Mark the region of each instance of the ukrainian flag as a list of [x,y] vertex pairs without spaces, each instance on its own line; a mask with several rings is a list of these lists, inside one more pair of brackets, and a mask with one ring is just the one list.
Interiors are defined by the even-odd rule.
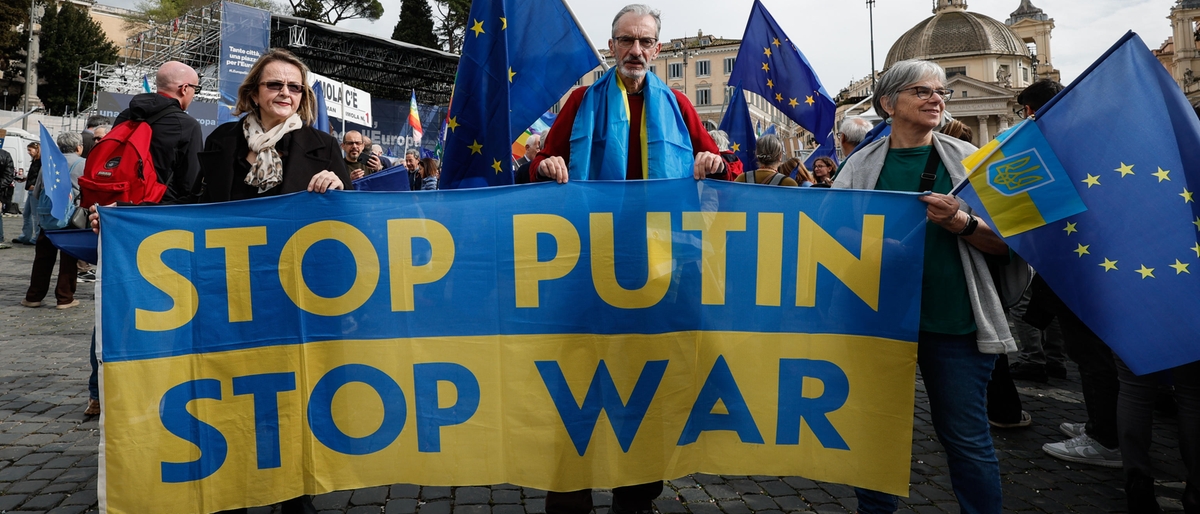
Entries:
[[1005,238],[1028,231],[1087,210],[1074,186],[1036,124],[1027,119],[1005,132],[963,161],[968,172],[968,180],[956,196],[973,205],[982,205],[993,221],[993,227]]

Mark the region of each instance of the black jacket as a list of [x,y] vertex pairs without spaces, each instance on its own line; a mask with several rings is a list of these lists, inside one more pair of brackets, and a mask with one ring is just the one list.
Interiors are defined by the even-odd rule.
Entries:
[[[150,153],[159,181],[168,187],[160,203],[167,204],[191,202],[200,168],[198,154],[204,143],[203,133],[199,123],[183,111],[166,114],[151,125],[152,131]],[[115,125],[131,119],[146,119],[172,106],[180,108],[178,100],[155,93],[144,93],[135,96],[130,100],[129,107],[118,116]]]
[[[353,189],[337,139],[309,126],[305,126],[282,137],[276,147],[283,161],[283,182],[263,195],[292,193],[306,190],[312,177],[324,170],[332,171],[340,178],[346,190]],[[234,188],[244,187],[244,174],[237,160],[244,160],[250,150],[242,130],[242,119],[220,125],[208,137],[204,150],[199,156],[203,189],[200,195],[200,202],[207,203],[229,201]]]
[[32,191],[37,184],[40,177],[41,163],[40,158],[35,158],[31,160],[29,169],[27,170],[25,182],[25,189],[28,191]]
[[13,184],[16,177],[15,172],[14,162],[11,156],[7,151],[0,149],[0,189],[5,188]]

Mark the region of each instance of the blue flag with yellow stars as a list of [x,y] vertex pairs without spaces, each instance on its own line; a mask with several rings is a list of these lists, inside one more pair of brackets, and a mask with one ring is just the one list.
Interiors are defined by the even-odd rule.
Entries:
[[753,170],[758,168],[755,156],[756,139],[748,106],[740,86],[736,86],[730,97],[732,99],[720,124],[719,129],[725,132],[729,140],[730,148],[741,161],[744,170]]
[[804,163],[807,169],[811,171],[816,160],[821,157],[829,157],[835,162],[835,168],[839,164],[838,160],[837,151],[838,143],[834,134],[830,133],[825,139],[808,157]]
[[514,184],[511,150],[514,134],[520,134],[561,98],[580,77],[600,64],[595,51],[562,0],[477,0],[472,3],[449,114],[440,189],[452,189]]
[[756,0],[752,8],[741,46],[728,82],[730,84],[741,84],[742,88],[762,96],[791,120],[815,135],[818,141],[824,140],[832,131],[835,121],[835,105],[805,57],[791,42],[760,1]]
[[1144,374],[1200,360],[1200,317],[1195,314],[1200,302],[1200,214],[1194,196],[1200,185],[1200,121],[1173,79],[1137,35],[1130,31],[1074,82],[1036,113],[1036,124],[1088,210],[1005,239],[1011,248],[1031,263],[1068,307],[1120,356],[1134,373]]

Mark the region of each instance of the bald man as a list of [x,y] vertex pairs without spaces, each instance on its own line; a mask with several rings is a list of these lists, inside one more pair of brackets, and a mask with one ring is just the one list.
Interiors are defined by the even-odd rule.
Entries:
[[116,124],[131,120],[149,120],[152,131],[150,153],[159,181],[167,186],[167,191],[160,203],[167,204],[185,202],[192,196],[199,170],[198,152],[203,148],[204,137],[199,123],[185,112],[201,89],[197,72],[189,66],[177,61],[169,61],[158,68],[156,80],[157,92],[140,94],[131,99],[128,107],[117,117]]

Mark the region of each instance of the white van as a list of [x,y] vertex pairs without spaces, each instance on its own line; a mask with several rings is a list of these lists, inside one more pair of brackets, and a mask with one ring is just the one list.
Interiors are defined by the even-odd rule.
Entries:
[[[30,164],[31,159],[27,151],[27,145],[32,142],[39,142],[39,138],[23,130],[17,129],[6,129],[7,133],[3,142],[3,149],[9,153],[13,160],[15,169],[20,176],[25,176]],[[26,197],[25,182],[15,182],[13,201],[23,209]]]

